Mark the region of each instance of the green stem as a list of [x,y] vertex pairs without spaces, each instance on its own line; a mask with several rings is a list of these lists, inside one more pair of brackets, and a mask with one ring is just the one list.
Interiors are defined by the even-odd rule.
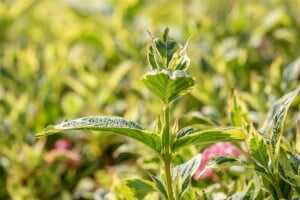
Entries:
[[174,200],[173,193],[172,182],[171,171],[171,167],[170,163],[171,165],[170,161],[166,162],[168,161],[165,161],[165,169],[166,179],[167,185],[168,195],[168,199],[170,200]]
[[169,114],[169,105],[167,104],[165,104],[163,109],[164,115],[164,126],[163,135],[165,143],[164,145],[165,151],[166,152],[164,152],[166,156],[169,155],[170,155],[170,129],[169,131],[170,127]]
[[170,125],[170,121],[169,117],[170,113],[169,109],[169,105],[170,104],[166,103],[163,108],[164,120],[163,139],[164,142],[163,143],[164,147],[163,158],[165,166],[165,171],[167,188],[168,192],[168,199],[170,200],[174,200],[173,193],[172,183],[171,168],[171,159],[172,155],[171,148],[171,144]]

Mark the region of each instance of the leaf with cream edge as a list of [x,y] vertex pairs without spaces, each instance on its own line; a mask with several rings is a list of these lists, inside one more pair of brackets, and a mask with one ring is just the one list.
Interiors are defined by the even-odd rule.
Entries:
[[76,130],[82,130],[103,131],[112,132],[120,134],[137,140],[147,145],[153,149],[157,152],[160,152],[161,148],[161,140],[158,134],[152,131],[143,129],[141,126],[131,121],[118,117],[91,116],[85,117],[77,119],[71,120],[66,120],[59,124],[50,126],[41,132],[36,134],[36,137],[40,137],[65,131]]
[[125,180],[117,190],[120,190],[120,193],[122,193],[125,199],[136,200],[144,199],[148,199],[147,196],[150,193],[155,192],[155,189],[154,184],[147,180],[134,178],[136,179],[131,179]]
[[275,113],[273,117],[273,125],[272,129],[271,142],[273,150],[273,153],[278,154],[279,152],[280,145],[281,139],[283,132],[283,128],[286,116],[287,116],[287,112],[292,102],[298,94],[300,90],[300,85],[298,88],[291,92],[287,94],[279,100],[283,101],[279,104],[279,108],[275,111]]
[[175,192],[176,199],[182,199],[183,195],[187,192],[190,187],[190,183],[191,179],[190,179],[195,173],[199,167],[201,163],[201,154],[199,154],[194,157],[186,162],[182,164],[175,166],[172,171],[173,177],[173,178],[172,182],[176,189]]
[[245,137],[243,129],[236,127],[216,127],[218,128],[214,128],[205,130],[195,130],[184,136],[177,139],[173,144],[172,148],[174,152],[179,150],[181,148],[192,145],[201,144],[208,144],[218,142],[223,142],[228,141],[232,142],[237,141],[243,141]]
[[180,51],[182,49],[179,43],[177,42],[173,39],[168,36],[169,29],[167,28],[166,28],[163,34],[158,37],[153,37],[149,30],[148,32],[151,38],[150,44],[148,47],[148,61],[153,69],[162,68],[169,68],[170,63],[173,59],[173,55]]
[[156,69],[146,73],[143,77],[143,81],[148,88],[165,103],[169,103],[171,102],[178,97],[188,92],[188,91],[194,84],[194,79],[185,72],[181,70],[170,71],[165,69]]
[[[239,166],[244,167],[251,168],[251,167],[247,161],[237,158],[236,158],[232,156],[222,156],[218,157],[214,157],[209,160],[205,168],[206,169],[217,169],[226,168],[234,166]],[[205,170],[202,171],[205,172]]]

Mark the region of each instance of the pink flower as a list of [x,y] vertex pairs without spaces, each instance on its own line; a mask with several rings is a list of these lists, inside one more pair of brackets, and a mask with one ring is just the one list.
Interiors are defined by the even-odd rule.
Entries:
[[63,163],[65,167],[70,168],[75,168],[75,169],[79,167],[81,162],[81,156],[78,150],[73,148],[73,144],[71,140],[67,138],[63,138],[56,141],[53,147],[50,151],[46,153],[44,157],[46,161],[46,162],[51,164],[60,159],[64,159]]
[[213,157],[229,155],[233,156],[238,157],[241,155],[241,151],[235,146],[232,143],[228,142],[220,142],[212,145],[211,145],[202,152],[202,156],[201,163],[196,173],[195,174],[194,179],[197,180],[206,178],[210,177],[212,180],[216,181],[218,180],[218,176],[214,173],[213,169],[205,169],[205,167],[208,161]]

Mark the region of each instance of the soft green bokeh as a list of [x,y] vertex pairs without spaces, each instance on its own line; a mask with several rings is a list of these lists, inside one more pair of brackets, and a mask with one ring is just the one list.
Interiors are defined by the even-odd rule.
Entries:
[[[176,100],[172,108],[172,115],[179,119],[179,127],[191,123],[230,125],[227,108],[234,89],[239,90],[241,97],[250,109],[250,118],[258,125],[262,125],[273,102],[299,85],[300,63],[298,59],[300,50],[300,0],[255,0],[251,1],[221,0],[163,0],[159,1],[147,0],[84,0],[2,0],[0,4],[0,199],[53,199],[90,198],[100,190],[106,192],[113,191],[113,187],[120,183],[120,178],[129,177],[133,174],[149,178],[145,171],[154,171],[158,168],[157,161],[143,146],[118,136],[96,134],[60,135],[73,141],[72,151],[80,153],[81,161],[78,168],[67,167],[64,163],[69,158],[56,158],[53,163],[49,163],[46,158],[59,136],[35,141],[34,134],[50,124],[56,123],[66,118],[75,118],[88,115],[112,115],[123,116],[151,129],[155,127],[155,119],[160,113],[160,103],[142,82],[141,77],[149,68],[147,61],[147,43],[149,39],[147,28],[156,36],[169,26],[171,36],[183,44],[191,37],[187,54],[191,61],[189,71],[195,78],[196,86],[189,95],[182,98],[179,105]],[[296,130],[300,100],[298,96],[292,105],[287,118],[285,137],[299,147],[299,134]],[[186,154],[178,155],[178,160],[186,160],[204,147],[186,149]],[[107,172],[101,181],[98,174],[103,171]],[[209,186],[209,181],[198,185]]]

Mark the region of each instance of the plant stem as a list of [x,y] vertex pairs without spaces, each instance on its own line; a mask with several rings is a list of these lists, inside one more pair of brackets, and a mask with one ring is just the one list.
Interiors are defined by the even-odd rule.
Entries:
[[171,171],[171,167],[170,163],[171,165],[170,161],[165,161],[165,169],[166,179],[167,185],[168,195],[168,199],[170,200],[174,200],[173,193],[172,182]]
[[170,125],[169,112],[169,105],[167,104],[165,104],[163,109],[164,115],[164,126],[163,135],[165,143],[164,145],[165,151],[165,156],[169,156],[170,154],[170,132],[169,127],[170,127],[169,123]]
[[167,188],[168,192],[168,199],[170,200],[174,200],[173,193],[172,183],[171,168],[171,159],[172,155],[171,148],[171,144],[170,125],[170,121],[169,117],[170,113],[169,108],[169,104],[167,103],[165,104],[164,105],[163,111],[164,119],[164,124],[163,135],[164,147],[163,158],[165,166],[165,171]]

